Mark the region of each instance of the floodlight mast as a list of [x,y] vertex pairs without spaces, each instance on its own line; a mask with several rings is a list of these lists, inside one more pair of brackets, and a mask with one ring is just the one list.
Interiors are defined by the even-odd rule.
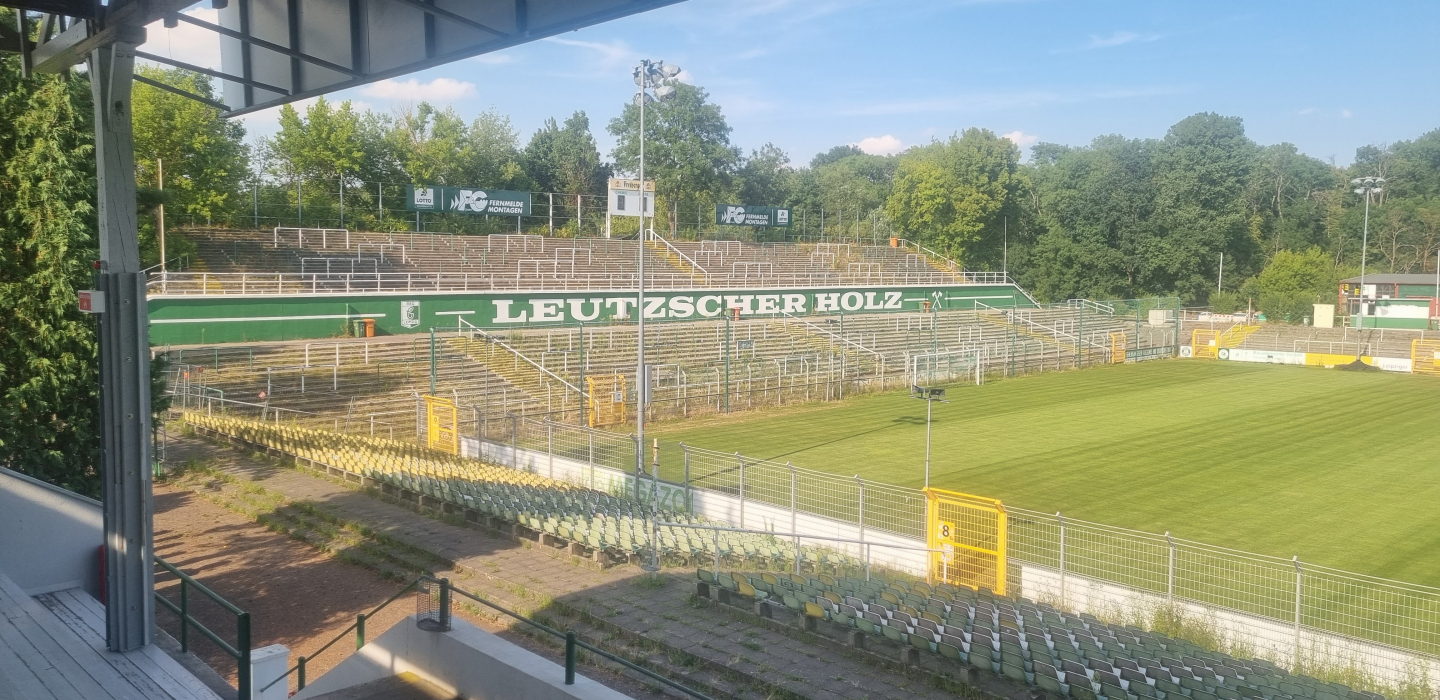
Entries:
[[1385,179],[1381,177],[1367,176],[1351,180],[1351,185],[1355,186],[1354,192],[1365,196],[1365,209],[1362,239],[1362,267],[1360,276],[1359,305],[1359,318],[1360,326],[1363,330],[1366,309],[1365,290],[1366,260],[1368,249],[1368,221],[1371,198],[1372,194],[1383,192],[1383,186]]
[[938,387],[923,387],[916,385],[912,385],[912,398],[923,400],[927,401],[926,444],[926,451],[924,477],[924,486],[928,489],[930,485],[931,457],[931,433],[933,406],[933,402],[951,403],[944,399],[946,389]]
[[[646,199],[644,130],[645,124],[645,106],[648,101],[665,99],[675,94],[675,88],[669,84],[681,71],[680,67],[643,59],[633,73],[638,90],[635,98],[639,108],[639,159],[640,229],[638,235],[637,347],[637,438],[636,471],[637,481],[644,472],[645,421],[649,389],[648,372],[645,362],[645,303],[644,299],[645,281],[645,247],[648,237],[653,235],[653,209],[651,217],[652,230],[645,227]],[[653,572],[659,570],[658,545],[658,442],[653,449],[652,477],[651,560],[641,568]],[[654,98],[649,94],[653,88]]]

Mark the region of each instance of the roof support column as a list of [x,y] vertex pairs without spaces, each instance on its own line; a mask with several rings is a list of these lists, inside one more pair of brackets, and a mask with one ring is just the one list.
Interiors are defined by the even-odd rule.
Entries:
[[116,42],[91,50],[88,61],[94,99],[100,253],[103,265],[99,279],[106,298],[100,324],[101,421],[104,544],[107,646],[113,651],[129,651],[151,643],[154,616],[150,380],[145,278],[139,267],[131,98],[135,46]]

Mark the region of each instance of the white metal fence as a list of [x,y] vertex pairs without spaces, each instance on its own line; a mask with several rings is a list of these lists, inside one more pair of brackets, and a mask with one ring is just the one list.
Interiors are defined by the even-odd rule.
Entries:
[[[1150,628],[1164,627],[1239,656],[1262,657],[1305,673],[1412,699],[1440,695],[1440,589],[1363,575],[1301,561],[1259,554],[1007,506],[1010,587],[1024,596],[1072,610]],[[741,527],[924,547],[927,505],[922,491],[765,460],[682,445],[680,455],[661,455],[663,483],[677,501],[700,515]],[[637,445],[631,436],[517,417],[485,421],[478,443],[504,447],[517,467],[523,461],[513,455],[530,455],[532,468],[558,458],[635,474]],[[924,574],[924,559],[921,552],[890,549],[881,564]],[[649,482],[630,480],[639,500],[648,499]]]

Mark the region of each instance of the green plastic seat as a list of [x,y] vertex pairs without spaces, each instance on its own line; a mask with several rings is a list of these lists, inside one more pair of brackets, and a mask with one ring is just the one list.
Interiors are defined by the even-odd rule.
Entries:
[[1036,685],[1045,691],[1058,694],[1065,695],[1065,689],[1057,679],[1041,675],[1035,675],[1035,681]]

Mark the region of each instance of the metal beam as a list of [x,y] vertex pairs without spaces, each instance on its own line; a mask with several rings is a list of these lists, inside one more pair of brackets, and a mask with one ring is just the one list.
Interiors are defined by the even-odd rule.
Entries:
[[[135,55],[138,58],[168,65],[228,81],[259,88],[269,91],[289,95],[289,90],[258,81],[251,80],[219,71],[136,50]],[[142,76],[137,76],[137,81]]]
[[57,73],[85,60],[95,50],[118,43],[132,46],[143,44],[147,38],[144,26],[120,23],[109,26],[91,35],[91,22],[78,21],[57,36],[36,46],[32,53],[33,70],[37,73]]
[[4,0],[0,5],[34,12],[92,19],[96,18],[96,8],[100,5],[90,0]]
[[170,85],[138,74],[133,76],[133,80],[207,105],[217,109],[223,114],[229,111],[228,105]]
[[234,117],[270,108],[280,104],[325,94],[385,79],[399,77],[425,69],[523,44],[546,37],[558,35],[604,22],[679,3],[684,0],[635,0],[617,7],[540,27],[531,26],[528,36],[510,35],[504,38],[428,57],[422,60],[380,71],[369,73],[354,80],[343,81],[314,88],[296,91],[285,101],[272,100],[235,109],[225,116]]
[[131,95],[134,58],[132,45],[116,43],[92,50],[88,63],[94,106],[98,222],[102,271],[98,280],[107,297],[100,321],[101,431],[102,498],[105,546],[107,647],[113,651],[129,651],[150,644],[154,619],[152,463],[150,435],[151,418],[145,274],[140,271],[134,170]]
[[421,0],[392,0],[395,2],[416,8],[434,16],[465,27],[490,33],[500,37],[509,37],[510,35],[496,29],[433,5],[427,4]]
[[[325,68],[357,78],[368,78],[365,74],[343,66],[270,42],[246,35],[240,32],[194,18],[184,14],[176,14],[175,17],[184,22],[213,31],[223,36],[232,38]],[[330,92],[337,88],[328,87],[322,92]]]

